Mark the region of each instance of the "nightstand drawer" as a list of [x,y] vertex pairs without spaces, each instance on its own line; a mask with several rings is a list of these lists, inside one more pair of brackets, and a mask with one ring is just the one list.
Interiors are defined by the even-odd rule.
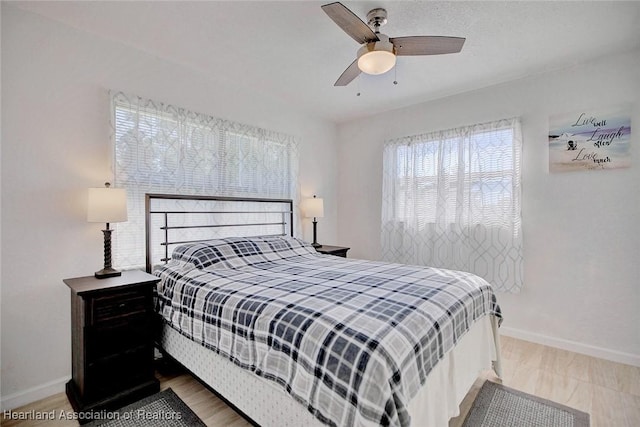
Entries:
[[119,390],[125,389],[142,381],[148,378],[153,378],[153,348],[149,346],[132,351],[123,353],[109,357],[98,359],[88,365],[87,372],[88,392],[93,397],[100,397],[108,395]]
[[124,323],[120,323],[123,319],[118,319],[118,324],[112,327],[107,323],[100,323],[95,326],[88,326],[85,332],[86,352],[89,360],[93,360],[143,346],[151,346],[153,342],[152,329],[152,320],[149,315],[144,314],[126,318]]
[[125,292],[111,293],[92,298],[90,309],[89,324],[95,324],[103,322],[112,322],[120,318],[124,320],[133,316],[140,315],[144,315],[149,312],[152,307],[152,296],[147,288],[132,289]]

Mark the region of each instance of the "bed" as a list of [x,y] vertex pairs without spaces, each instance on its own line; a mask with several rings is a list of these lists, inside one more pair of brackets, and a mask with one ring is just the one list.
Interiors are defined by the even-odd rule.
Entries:
[[161,278],[157,290],[157,310],[162,319],[160,347],[231,404],[253,424],[268,426],[352,426],[446,426],[450,417],[457,415],[459,404],[481,370],[493,367],[500,375],[497,327],[502,315],[490,284],[470,273],[321,255],[310,245],[294,237],[293,202],[286,200],[147,195],[147,269]]

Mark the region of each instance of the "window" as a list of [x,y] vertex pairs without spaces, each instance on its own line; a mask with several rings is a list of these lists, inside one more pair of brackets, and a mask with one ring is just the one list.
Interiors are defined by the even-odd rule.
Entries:
[[491,281],[498,289],[516,291],[522,286],[522,239],[520,209],[520,178],[521,137],[518,119],[510,119],[386,141],[384,151],[384,172],[382,218],[382,243],[384,260],[469,271]]
[[177,107],[115,92],[112,97],[115,161],[114,170],[116,186],[127,188],[129,217],[127,222],[116,225],[114,244],[114,265],[123,268],[144,266],[144,193],[197,194],[231,196],[287,198],[297,199],[297,180],[298,156],[297,141],[291,136],[196,113]]

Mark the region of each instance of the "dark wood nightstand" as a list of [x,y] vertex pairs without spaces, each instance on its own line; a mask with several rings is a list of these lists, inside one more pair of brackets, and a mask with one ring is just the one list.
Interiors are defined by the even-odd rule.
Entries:
[[[63,280],[71,290],[72,356],[72,378],[66,385],[66,393],[74,411],[86,413],[92,411],[113,410],[157,392],[160,385],[154,374],[153,319],[153,287],[160,279],[143,271],[123,271],[121,276],[101,279],[90,276]],[[91,415],[79,417],[81,423],[91,421]]]
[[322,245],[320,246],[315,248],[317,252],[324,254],[332,255],[342,257],[347,257],[347,251],[351,248],[347,247],[333,246],[326,245]]

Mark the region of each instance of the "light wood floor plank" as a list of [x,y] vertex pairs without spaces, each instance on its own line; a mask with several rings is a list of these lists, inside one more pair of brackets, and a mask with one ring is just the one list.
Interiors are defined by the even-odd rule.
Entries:
[[[591,427],[640,427],[640,368],[616,363],[503,336],[501,340],[504,374],[502,380],[498,379],[493,372],[487,371],[482,373],[462,402],[460,408],[461,415],[451,420],[449,427],[461,426],[483,382],[488,379],[587,412],[591,414]],[[191,376],[183,373],[158,375],[161,382],[161,389],[172,388],[181,399],[210,427],[247,427],[251,425]],[[58,415],[61,411],[68,412],[72,409],[64,393],[60,393],[47,398],[13,410],[17,413],[30,411],[47,412],[54,410]],[[36,421],[23,421],[6,419],[4,413],[0,419],[1,426],[48,426],[57,427],[78,426],[75,420]]]

